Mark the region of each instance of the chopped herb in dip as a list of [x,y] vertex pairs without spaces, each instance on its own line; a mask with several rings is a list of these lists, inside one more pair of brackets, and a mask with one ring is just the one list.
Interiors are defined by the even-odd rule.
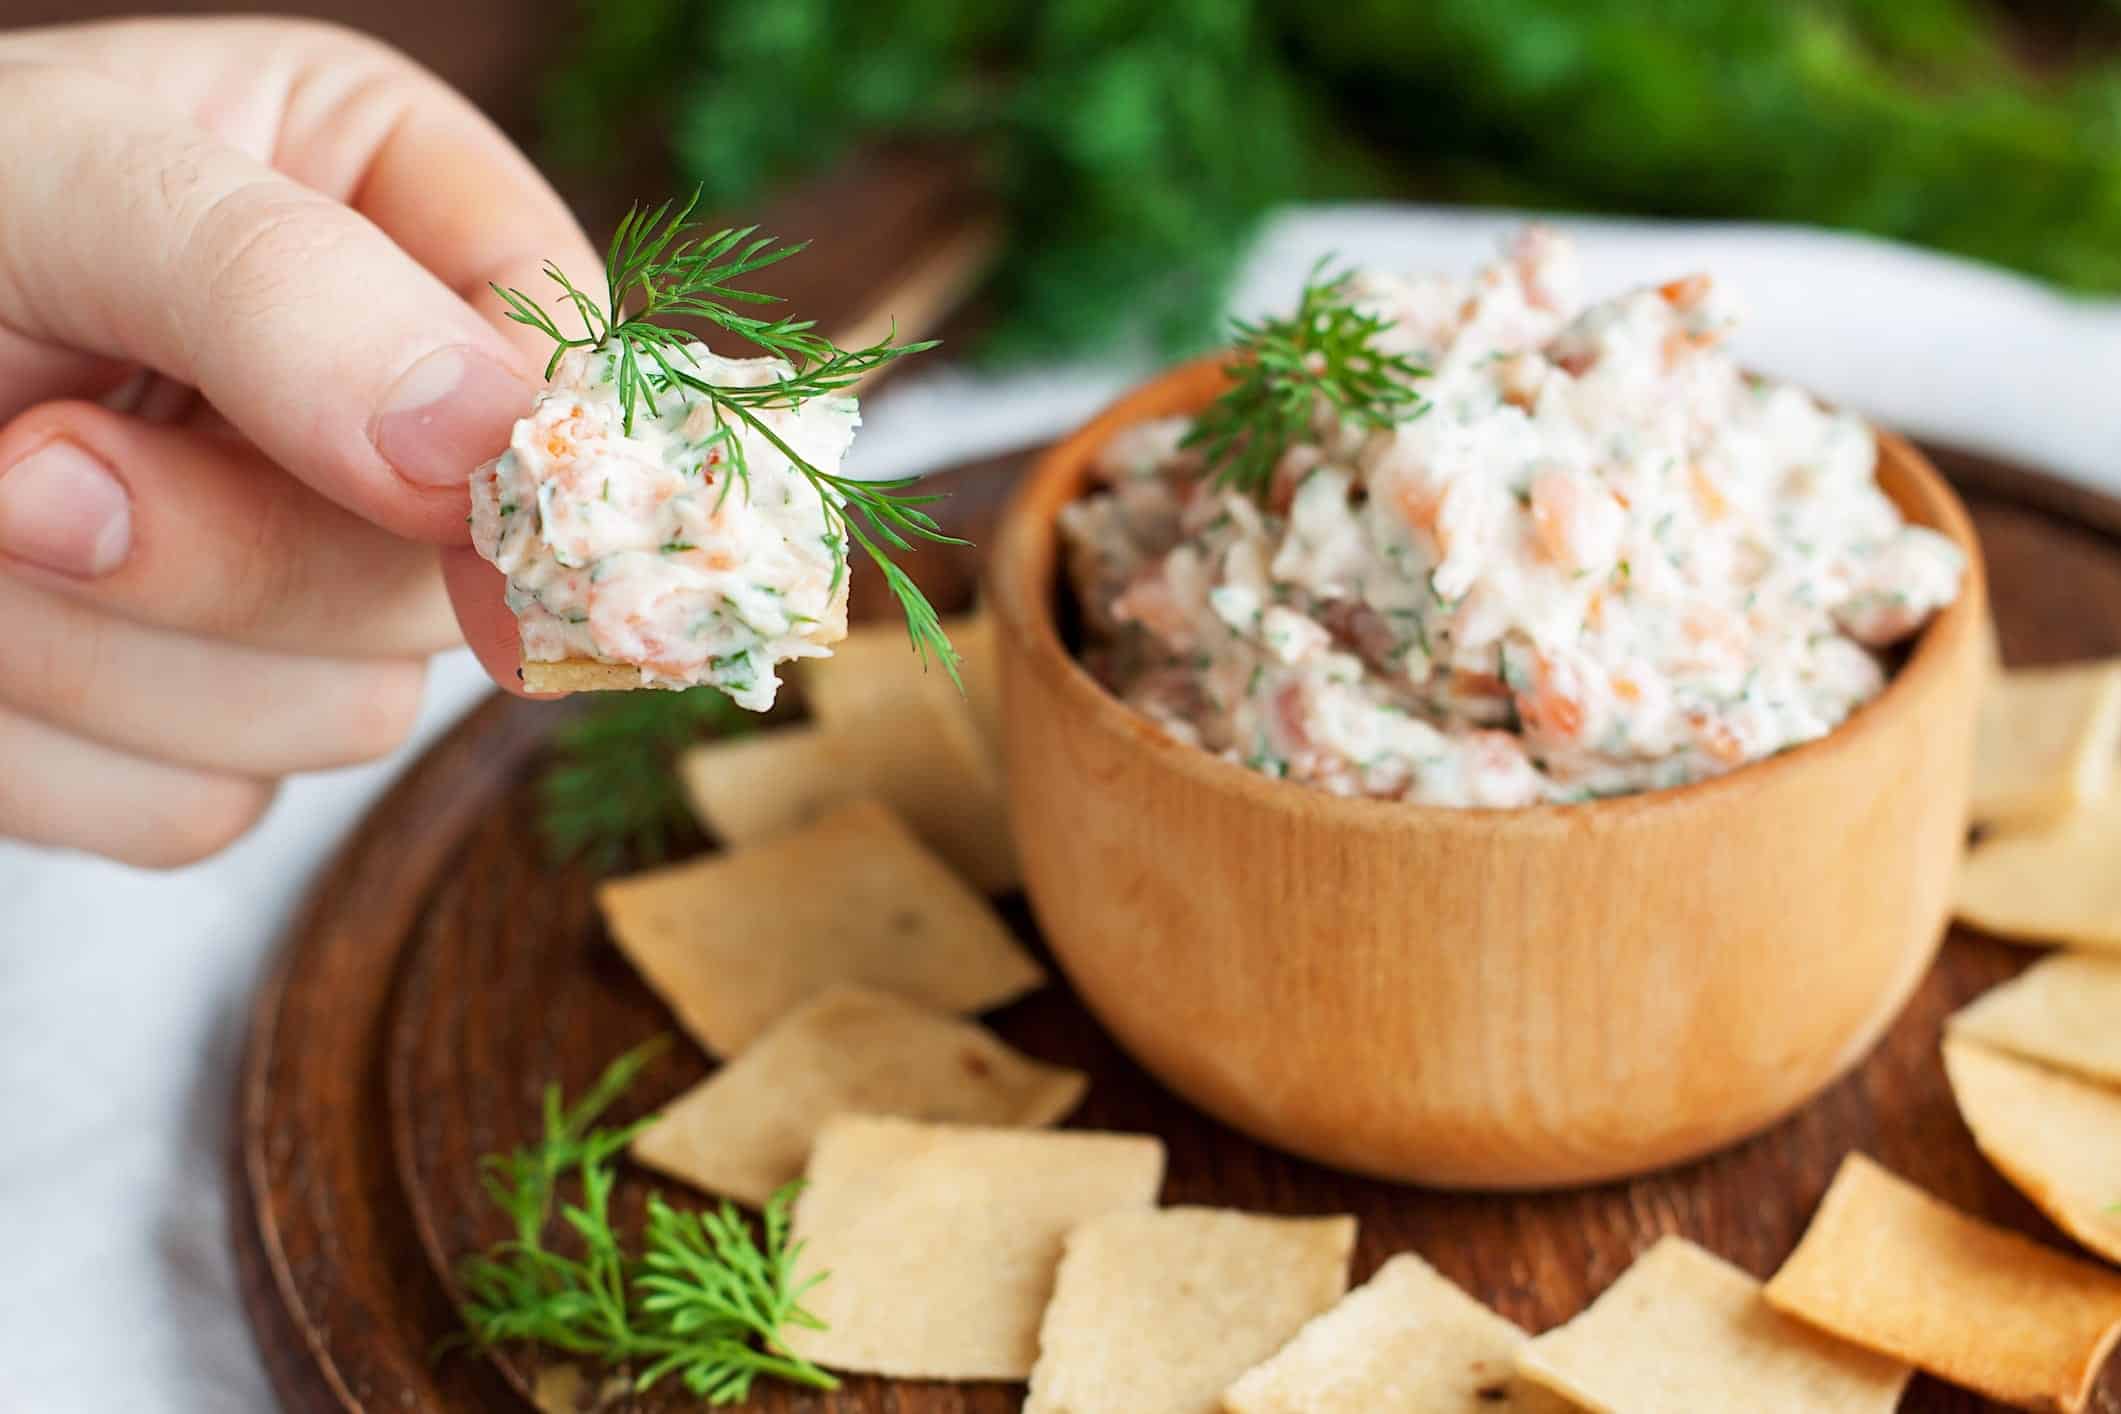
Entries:
[[[845,633],[847,590],[843,545],[827,544],[827,505],[780,448],[747,427],[732,434],[742,440],[748,488],[735,478],[725,434],[714,428],[711,403],[669,397],[654,414],[639,410],[629,432],[608,355],[574,351],[514,430],[509,450],[479,470],[473,481],[473,543],[508,576],[507,601],[518,617],[526,661],[586,658],[637,663],[660,685],[712,684],[753,710],[771,705],[779,679],[752,666],[824,654]],[[825,395],[759,414],[779,439],[817,468],[836,472],[859,420],[853,398]],[[788,366],[774,359],[722,359],[696,344],[675,354],[718,386],[768,386],[788,375]],[[535,505],[536,516],[511,514],[517,505]],[[780,496],[783,483],[793,483],[802,494]]]
[[[1164,419],[1123,430],[1100,453],[1101,488],[1063,515],[1072,575],[1089,624],[1091,664],[1117,693],[1180,738],[1266,773],[1343,794],[1492,807],[1591,799],[1696,781],[1826,734],[1884,686],[1876,650],[1910,635],[1958,592],[1964,557],[1944,536],[1906,523],[1876,484],[1873,430],[1792,387],[1749,379],[1720,345],[1734,318],[1721,290],[1699,274],[1579,307],[1574,252],[1564,238],[1534,227],[1471,280],[1360,271],[1306,291],[1304,310],[1347,337],[1328,360],[1291,361],[1283,350],[1240,343],[1232,391],[1197,419]],[[1386,369],[1408,389],[1320,387],[1301,436],[1282,417],[1258,423],[1274,462],[1245,461],[1244,406],[1287,407],[1257,387],[1287,368],[1327,381],[1342,368]]]

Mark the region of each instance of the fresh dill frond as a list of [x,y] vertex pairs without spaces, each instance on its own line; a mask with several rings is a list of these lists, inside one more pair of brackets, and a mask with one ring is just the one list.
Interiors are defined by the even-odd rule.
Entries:
[[1373,342],[1392,322],[1357,308],[1349,293],[1350,272],[1327,276],[1322,260],[1308,277],[1295,315],[1252,323],[1235,320],[1236,354],[1226,367],[1232,385],[1197,418],[1181,445],[1199,449],[1219,485],[1262,498],[1285,451],[1310,435],[1321,412],[1371,428],[1386,428],[1421,414],[1429,405],[1413,385],[1429,371],[1408,355],[1382,352]]
[[539,823],[550,857],[559,864],[578,860],[599,871],[609,870],[630,854],[636,863],[659,863],[695,828],[673,765],[679,752],[702,739],[751,731],[755,720],[714,687],[698,687],[679,692],[608,693],[552,735],[552,759],[538,780]]
[[[825,1390],[838,1387],[833,1376],[781,1346],[782,1332],[790,1327],[823,1328],[801,1301],[823,1276],[798,1281],[794,1274],[802,1245],[790,1241],[790,1209],[799,1184],[782,1188],[766,1204],[756,1236],[750,1223],[727,1202],[704,1213],[677,1209],[652,1192],[638,1257],[631,1255],[610,1217],[617,1156],[652,1118],[614,1129],[596,1123],[667,1042],[660,1037],[614,1060],[586,1096],[568,1106],[556,1084],[545,1089],[541,1139],[482,1163],[484,1191],[510,1222],[515,1236],[461,1262],[457,1272],[470,1339],[480,1348],[521,1340],[628,1369],[636,1393],[674,1376],[691,1393],[717,1405],[745,1399],[761,1375]],[[555,1215],[578,1238],[581,1256],[566,1255],[545,1245]],[[580,1202],[561,1204],[558,1187],[570,1177],[579,1184]]]
[[[620,223],[606,253],[606,289],[601,302],[549,262],[544,270],[583,327],[580,335],[567,333],[553,313],[520,290],[493,285],[511,320],[540,331],[555,342],[545,375],[550,378],[567,351],[579,349],[608,357],[627,433],[641,412],[659,416],[659,398],[706,404],[715,420],[712,438],[727,452],[735,481],[749,491],[750,470],[740,430],[754,432],[790,462],[817,491],[829,530],[839,534],[841,556],[850,541],[871,556],[906,613],[912,647],[959,682],[959,660],[924,593],[889,558],[891,550],[912,550],[914,541],[965,544],[943,532],[926,508],[938,498],[910,492],[914,479],[870,482],[825,472],[795,450],[760,414],[796,408],[813,398],[841,392],[902,356],[935,347],[935,340],[898,344],[893,334],[861,350],[840,349],[809,320],[753,314],[746,309],[779,303],[779,297],[742,286],[740,280],[801,252],[807,243],[784,245],[750,227],[708,231],[694,216],[703,194],[697,189],[681,206],[669,200],[651,210],[634,205]],[[696,336],[672,319],[697,319],[789,364],[788,376],[760,386],[717,383],[704,376],[688,352]]]

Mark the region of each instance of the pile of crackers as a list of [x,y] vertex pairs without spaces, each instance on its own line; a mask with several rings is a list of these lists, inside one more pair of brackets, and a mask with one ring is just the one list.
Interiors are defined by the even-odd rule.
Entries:
[[[1002,790],[987,623],[974,617],[949,628],[966,653],[967,694],[918,669],[898,632],[859,632],[829,661],[801,669],[809,721],[697,749],[681,765],[690,799],[723,852],[605,885],[599,900],[614,939],[719,1067],[634,1140],[636,1160],[706,1191],[757,1207],[794,1178],[805,1180],[793,1219],[804,1271],[830,1273],[808,1300],[825,1329],[788,1332],[789,1348],[834,1370],[904,1378],[1026,1381],[1031,1414],[1373,1414],[1377,1411],[1812,1411],[1887,1414],[1916,1367],[2023,1408],[2077,1411],[2121,1330],[2121,1276],[1960,1214],[1860,1155],[1846,1160],[1792,1258],[1765,1284],[1679,1237],[1657,1242],[1576,1319],[1533,1339],[1410,1253],[1391,1255],[1350,1293],[1355,1220],[1158,1206],[1166,1153],[1155,1136],[1054,1129],[1084,1098],[1086,1076],[1021,1053],[970,1018],[1023,996],[1045,980],[990,901],[1017,880]],[[2121,729],[2121,662],[1999,677],[1984,716],[1977,812],[1988,832],[1971,856],[1960,911],[1981,927],[2121,949],[2121,792],[2110,792]],[[1983,1150],[2069,1233],[2112,1261],[2121,1253],[2121,956],[2060,954],[1955,1016],[1945,1049],[1954,1090]]]
[[1972,807],[1977,833],[1962,872],[1957,908],[1961,920],[2001,937],[2063,948],[1950,1018],[1944,1048],[1947,1073],[1969,1129],[1988,1158],[2065,1232],[2092,1252],[2121,1264],[2121,659],[1996,674],[1981,719]]

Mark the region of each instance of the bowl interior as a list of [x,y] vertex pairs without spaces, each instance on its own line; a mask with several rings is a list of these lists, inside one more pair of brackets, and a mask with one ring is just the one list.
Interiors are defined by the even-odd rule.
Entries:
[[1042,458],[1006,512],[989,575],[988,597],[1009,633],[1028,651],[1047,684],[1109,731],[1126,735],[1171,767],[1249,798],[1263,808],[1329,812],[1348,825],[1390,828],[1394,821],[1511,820],[1628,816],[1646,811],[1688,808],[1716,794],[1745,790],[1760,774],[1824,765],[1866,733],[1888,731],[1930,681],[1949,672],[1958,642],[1977,633],[1986,611],[1986,587],[1979,547],[1964,506],[1934,466],[1901,436],[1878,430],[1878,484],[1909,521],[1943,533],[1965,552],[1968,567],[1958,597],[1888,659],[1898,663],[1884,690],[1823,738],[1688,785],[1591,801],[1509,808],[1440,806],[1297,789],[1174,739],[1113,695],[1078,659],[1082,618],[1061,563],[1057,520],[1063,507],[1090,492],[1095,454],[1118,431],[1137,422],[1198,411],[1228,385],[1222,353],[1181,365],[1126,395]]

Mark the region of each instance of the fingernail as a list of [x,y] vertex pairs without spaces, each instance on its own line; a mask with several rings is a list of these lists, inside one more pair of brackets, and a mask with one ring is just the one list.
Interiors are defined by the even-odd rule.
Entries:
[[130,549],[130,510],[127,492],[108,466],[76,443],[62,438],[46,442],[0,474],[0,553],[57,573],[89,579],[107,574],[122,564]]
[[463,486],[474,469],[506,447],[513,422],[529,411],[536,387],[490,356],[466,347],[449,347],[427,354],[401,375],[388,394],[372,428],[371,439],[380,454],[407,481],[422,487]]

